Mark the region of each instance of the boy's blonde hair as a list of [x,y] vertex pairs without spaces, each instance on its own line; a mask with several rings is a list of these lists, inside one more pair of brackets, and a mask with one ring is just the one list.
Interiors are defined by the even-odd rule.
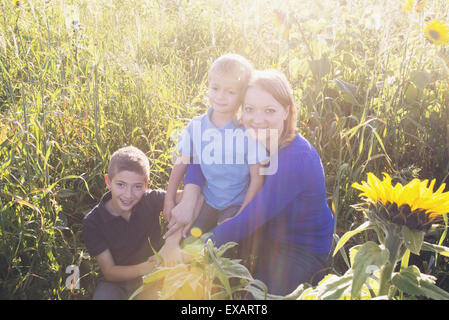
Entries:
[[251,77],[253,71],[253,67],[249,61],[244,57],[240,55],[236,54],[226,54],[221,56],[214,61],[209,69],[208,74],[208,80],[210,81],[212,76],[223,77],[227,77],[232,79],[238,81],[240,89],[244,89],[242,93],[246,90],[247,85]]
[[288,113],[286,120],[284,120],[284,127],[279,139],[279,149],[280,149],[286,146],[294,139],[297,134],[297,117],[296,106],[293,95],[293,91],[285,75],[279,71],[274,69],[268,69],[266,70],[257,70],[253,72],[253,76],[249,82],[248,87],[258,87],[270,94],[277,101],[281,104]]
[[110,159],[108,170],[108,176],[111,180],[118,173],[122,171],[129,171],[134,172],[141,175],[145,177],[147,182],[149,178],[149,161],[146,155],[139,149],[135,147],[131,146],[127,146],[119,149],[113,153]]

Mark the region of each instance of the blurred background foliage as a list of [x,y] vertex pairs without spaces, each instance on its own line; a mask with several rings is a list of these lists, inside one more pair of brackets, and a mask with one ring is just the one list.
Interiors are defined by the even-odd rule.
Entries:
[[[430,20],[449,22],[449,1],[443,0],[417,1],[324,0],[320,1],[216,0],[71,0],[48,1],[44,0],[0,0],[0,295],[4,299],[86,299],[91,297],[97,270],[94,261],[88,256],[80,234],[82,220],[106,190],[103,177],[110,154],[123,145],[134,145],[147,153],[151,167],[150,188],[166,188],[176,134],[190,118],[207,110],[207,70],[212,60],[227,52],[238,53],[248,58],[256,68],[276,68],[286,73],[293,87],[299,113],[298,126],[300,131],[319,151],[325,170],[329,204],[335,214],[337,238],[360,223],[362,216],[350,206],[358,201],[350,185],[365,178],[368,171],[376,173],[387,172],[397,181],[405,183],[414,177],[437,180],[437,185],[448,182],[449,160],[449,51],[444,42],[438,44],[432,36],[444,39],[444,27],[423,31]],[[411,258],[438,278],[438,286],[449,289],[447,258],[430,255]],[[68,290],[65,285],[68,265],[78,265],[82,276],[80,290]],[[333,272],[340,275],[348,268],[344,253],[333,260]],[[439,240],[443,230],[439,229],[428,236]],[[351,241],[366,241],[369,234]]]

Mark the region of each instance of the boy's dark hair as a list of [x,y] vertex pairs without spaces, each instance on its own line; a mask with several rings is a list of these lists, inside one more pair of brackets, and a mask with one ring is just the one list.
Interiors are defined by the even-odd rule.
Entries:
[[111,180],[117,172],[126,171],[130,171],[139,174],[143,175],[148,181],[149,177],[149,161],[146,155],[139,149],[135,147],[131,146],[127,146],[119,149],[113,153],[110,159],[108,170],[108,175]]

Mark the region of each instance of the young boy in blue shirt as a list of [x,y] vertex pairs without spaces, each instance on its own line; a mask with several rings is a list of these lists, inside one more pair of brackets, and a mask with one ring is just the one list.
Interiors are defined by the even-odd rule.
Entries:
[[[177,236],[179,240],[190,230],[192,223],[197,231],[204,233],[226,220],[236,215],[257,193],[263,184],[263,176],[259,173],[260,163],[268,158],[266,150],[241,128],[237,125],[237,112],[243,100],[246,88],[251,76],[253,69],[248,60],[238,54],[226,54],[214,61],[209,70],[208,77],[210,107],[206,114],[192,119],[183,133],[178,145],[180,155],[173,167],[169,180],[164,206],[164,217],[169,223],[170,232],[164,237]],[[175,202],[176,192],[185,174],[187,167],[191,162],[200,164],[206,182],[203,190],[204,202],[192,203],[182,200],[177,206]]]
[[147,156],[140,150],[132,146],[118,149],[111,157],[108,172],[105,176],[106,184],[109,190],[102,198],[99,204],[84,218],[82,230],[85,244],[90,255],[96,259],[101,271],[101,275],[92,299],[111,300],[127,299],[142,283],[142,276],[151,272],[157,264],[157,260],[153,253],[151,246],[156,250],[161,249],[161,229],[159,221],[159,217],[163,207],[165,191],[147,190],[149,178],[149,162]]

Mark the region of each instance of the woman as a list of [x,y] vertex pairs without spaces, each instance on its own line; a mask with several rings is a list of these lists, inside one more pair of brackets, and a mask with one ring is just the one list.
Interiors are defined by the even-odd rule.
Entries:
[[[334,218],[327,204],[324,174],[320,158],[313,146],[296,131],[296,110],[291,88],[285,76],[276,70],[264,70],[255,72],[247,90],[244,101],[241,120],[246,129],[254,132],[258,140],[265,145],[270,154],[271,162],[271,172],[266,176],[264,185],[252,201],[243,208],[239,215],[223,223],[211,230],[217,246],[232,241],[239,242],[239,254],[241,258],[255,256],[255,263],[250,269],[254,277],[262,281],[267,285],[269,293],[283,295],[290,293],[301,283],[305,282],[315,284],[320,280],[329,264],[329,256],[332,244],[334,225]],[[200,188],[204,182],[199,165],[190,165],[186,173],[184,195],[195,199],[199,196]]]

